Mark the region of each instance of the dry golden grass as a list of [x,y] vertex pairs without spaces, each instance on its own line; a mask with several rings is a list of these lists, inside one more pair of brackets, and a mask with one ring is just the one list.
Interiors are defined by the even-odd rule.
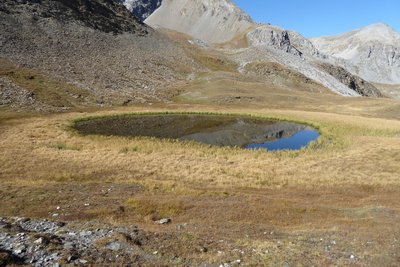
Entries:
[[[50,117],[20,120],[20,124],[10,128],[3,126],[2,139],[2,178],[11,177],[13,183],[18,179],[35,182],[45,180],[87,180],[105,178],[111,181],[140,181],[142,177],[163,181],[173,181],[179,184],[194,186],[206,184],[211,187],[218,186],[266,187],[301,186],[313,187],[324,185],[359,185],[364,184],[382,185],[399,184],[396,174],[400,173],[400,167],[397,163],[399,159],[399,148],[400,122],[393,120],[369,118],[312,112],[284,111],[249,111],[245,113],[264,114],[268,117],[281,118],[307,122],[318,127],[323,134],[323,138],[306,150],[298,152],[267,153],[260,151],[249,151],[232,148],[210,148],[204,145],[193,143],[184,143],[146,138],[138,138],[102,137],[98,136],[84,137],[66,129],[71,120],[80,114],[55,115]],[[382,166],[386,170],[383,174],[378,166]]]
[[[163,34],[172,41],[175,42],[185,50],[187,54],[191,56],[196,64],[199,66],[201,66],[209,71],[216,71],[237,72],[238,64],[230,60],[224,56],[220,53],[211,49],[203,49],[196,45],[192,44],[193,40],[191,36],[171,30],[162,29],[161,32]],[[182,68],[182,73],[189,74],[194,70]]]
[[366,117],[376,117],[394,119],[400,119],[400,101],[391,99],[381,99],[342,97],[334,94],[324,88],[310,88],[308,92],[296,87],[288,88],[281,84],[275,84],[264,80],[253,80],[249,78],[245,79],[237,75],[215,72],[211,74],[205,74],[199,77],[189,84],[176,86],[176,89],[182,93],[175,97],[175,100],[183,104],[197,104],[209,106],[224,106],[230,110],[234,111],[263,109],[267,112],[272,109],[277,110],[316,111],[326,113],[349,115],[356,115]]
[[[188,232],[196,238],[230,240],[232,246],[243,247],[256,251],[247,260],[256,266],[280,265],[288,261],[302,265],[313,264],[329,265],[336,263],[343,265],[352,263],[342,259],[345,251],[362,255],[359,263],[382,262],[393,263],[396,259],[395,252],[398,247],[393,238],[400,237],[396,225],[400,209],[398,198],[400,191],[400,122],[396,116],[398,102],[386,99],[345,99],[328,94],[325,101],[305,93],[298,93],[298,102],[288,100],[287,105],[293,108],[279,109],[270,106],[276,95],[264,103],[233,105],[227,103],[218,106],[174,104],[161,106],[125,108],[89,113],[73,113],[21,118],[3,112],[0,124],[0,188],[1,214],[47,217],[54,213],[56,206],[61,206],[60,217],[66,220],[84,220],[100,218],[113,223],[134,223],[151,231],[161,231],[151,220],[172,216],[174,223],[187,223],[192,226]],[[191,142],[184,143],[168,140],[95,136],[80,136],[69,128],[73,120],[94,116],[104,116],[136,112],[211,112],[244,114],[304,122],[319,128],[322,138],[303,151],[270,153],[259,151],[249,151],[236,148],[217,148]],[[332,239],[339,243],[334,254],[326,254],[325,247]],[[218,260],[221,256],[199,255],[187,255]],[[162,231],[174,233],[174,225],[165,227]],[[375,244],[366,248],[364,244],[372,239]],[[389,251],[388,255],[378,254],[381,249]],[[393,113],[383,113],[386,108],[393,108]],[[276,233],[264,238],[264,232]],[[236,257],[236,252],[225,256]],[[311,107],[320,100],[320,106]],[[183,236],[176,242],[184,242]],[[289,261],[292,256],[298,261]],[[309,102],[301,101],[310,98]]]
[[213,54],[209,52],[207,53],[197,48],[191,47],[187,50],[191,55],[195,62],[203,66],[212,71],[220,71],[233,72],[237,72],[238,65],[234,62],[230,61],[229,59],[225,58],[218,54]]

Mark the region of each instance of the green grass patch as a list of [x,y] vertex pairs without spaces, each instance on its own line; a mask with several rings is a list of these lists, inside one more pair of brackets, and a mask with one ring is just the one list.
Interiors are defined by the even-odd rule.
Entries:
[[138,152],[140,151],[139,147],[125,147],[121,149],[120,152],[120,153],[125,154],[133,153]]
[[58,150],[66,150],[79,151],[82,149],[80,148],[81,147],[68,145],[64,143],[54,143],[56,144],[51,144],[47,147]]

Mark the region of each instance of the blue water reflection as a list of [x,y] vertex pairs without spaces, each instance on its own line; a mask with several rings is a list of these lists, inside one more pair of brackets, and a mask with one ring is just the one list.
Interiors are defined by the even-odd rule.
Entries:
[[275,141],[257,144],[249,144],[244,147],[247,149],[265,149],[269,151],[292,150],[299,150],[307,146],[311,142],[317,139],[321,135],[317,131],[311,130],[302,130],[291,136],[286,138],[282,138]]

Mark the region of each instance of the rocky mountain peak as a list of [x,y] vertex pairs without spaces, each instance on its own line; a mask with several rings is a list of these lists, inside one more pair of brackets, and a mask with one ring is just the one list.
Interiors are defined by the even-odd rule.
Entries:
[[263,59],[287,66],[318,82],[333,91],[343,95],[355,96],[361,94],[322,68],[311,63],[315,60],[327,60],[327,56],[316,48],[312,42],[297,33],[289,31],[267,24],[255,24],[249,16],[229,0],[163,0],[161,6],[145,20],[146,24],[156,28],[164,28],[178,31],[212,44],[220,44],[231,49],[240,49],[235,51],[235,60],[240,66],[244,66],[249,62],[258,61]]
[[117,0],[118,2],[123,4],[132,14],[140,20],[143,21],[148,17],[161,5],[162,1],[163,0]]
[[386,24],[379,23],[367,26],[361,29],[335,36],[316,38],[312,39],[313,44],[322,52],[335,58],[344,59],[340,64],[355,74],[359,75],[364,79],[371,82],[391,84],[400,84],[400,34]]
[[377,42],[381,44],[388,44],[390,45],[394,43],[400,43],[400,34],[393,29],[389,26],[385,24],[381,23],[376,23],[378,24],[373,24],[357,30],[341,35],[340,35],[335,38],[349,39],[354,42]]
[[222,43],[230,40],[239,34],[244,33],[248,28],[252,27],[253,23],[250,17],[238,7],[229,0],[163,0],[160,7],[145,20],[145,23],[153,27],[160,27],[170,29],[181,32],[210,43]]

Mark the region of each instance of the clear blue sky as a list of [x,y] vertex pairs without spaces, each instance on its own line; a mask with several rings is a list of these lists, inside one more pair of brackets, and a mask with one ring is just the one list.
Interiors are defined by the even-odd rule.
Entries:
[[296,31],[307,37],[316,37],[320,36],[333,35],[349,31],[375,23],[381,22],[387,24],[400,33],[400,0],[231,0],[235,3],[251,16],[255,22],[268,23],[287,29]]

